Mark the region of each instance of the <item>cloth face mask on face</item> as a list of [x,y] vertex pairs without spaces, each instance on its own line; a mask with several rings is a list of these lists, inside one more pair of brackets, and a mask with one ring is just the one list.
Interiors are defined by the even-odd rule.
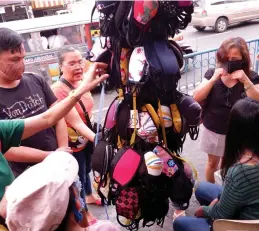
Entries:
[[228,61],[223,65],[223,69],[229,73],[230,74],[238,70],[242,70],[244,65],[244,62],[241,60],[235,60],[233,61]]

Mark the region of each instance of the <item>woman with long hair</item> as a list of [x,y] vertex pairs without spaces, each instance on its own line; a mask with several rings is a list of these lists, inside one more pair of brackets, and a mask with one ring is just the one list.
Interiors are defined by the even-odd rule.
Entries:
[[[93,101],[91,93],[87,92],[82,96],[81,100],[77,104],[65,117],[68,129],[69,141],[69,146],[72,148],[74,157],[76,158],[79,164],[79,176],[82,186],[81,196],[85,202],[89,224],[93,224],[97,221],[88,210],[86,204],[92,204],[101,205],[101,201],[92,191],[91,182],[89,174],[91,170],[91,156],[93,149],[93,144],[95,136],[92,125],[93,119],[92,115]],[[52,85],[52,90],[59,101],[65,99],[74,88],[76,90],[83,78],[83,69],[85,65],[85,61],[82,57],[80,51],[72,46],[65,46],[58,51],[58,56],[61,73],[60,80]]]
[[201,150],[208,154],[208,160],[206,168],[206,179],[208,182],[215,183],[214,173],[217,171],[220,160],[223,155],[225,147],[225,143],[229,114],[232,107],[238,100],[247,96],[255,99],[259,99],[259,78],[256,72],[251,70],[251,62],[248,47],[244,39],[239,37],[235,38],[231,38],[224,41],[216,53],[217,63],[217,67],[214,69],[210,69],[205,73],[205,77],[200,86],[198,86],[194,93],[194,99],[203,104],[203,131],[200,144]]
[[210,227],[213,220],[220,219],[259,220],[259,141],[259,102],[247,97],[237,102],[233,107],[230,114],[230,118],[226,138],[226,146],[221,166],[221,172],[224,184],[223,187],[210,183],[204,182],[199,185],[196,191],[196,198],[202,206],[197,209],[194,217],[182,217],[175,220],[174,224],[174,231],[210,231]]

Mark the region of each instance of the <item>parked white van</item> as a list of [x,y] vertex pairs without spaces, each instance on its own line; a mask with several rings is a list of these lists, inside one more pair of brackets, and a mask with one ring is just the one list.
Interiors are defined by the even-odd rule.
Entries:
[[194,11],[191,24],[196,29],[199,31],[203,31],[206,27],[210,27],[214,29],[218,33],[226,31],[229,25],[244,22],[250,21],[255,19],[259,19],[259,0],[196,0],[195,3]]

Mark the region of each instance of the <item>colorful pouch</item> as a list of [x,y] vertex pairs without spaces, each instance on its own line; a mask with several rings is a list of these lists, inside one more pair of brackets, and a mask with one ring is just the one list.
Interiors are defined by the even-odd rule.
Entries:
[[178,167],[175,162],[172,156],[162,147],[158,145],[158,147],[157,145],[153,151],[159,158],[163,160],[163,168],[162,172],[168,176],[168,177],[172,177],[178,169]]

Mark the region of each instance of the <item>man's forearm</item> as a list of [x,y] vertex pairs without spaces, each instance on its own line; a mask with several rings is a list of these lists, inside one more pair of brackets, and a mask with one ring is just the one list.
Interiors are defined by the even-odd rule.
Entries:
[[6,152],[4,156],[8,161],[19,162],[37,163],[42,161],[48,156],[50,152],[44,151],[37,149],[32,148],[23,146],[19,146],[21,147],[14,147],[10,149]]
[[65,120],[66,119],[61,119],[56,125],[56,136],[59,149],[61,147],[68,147],[68,137],[67,126]]

